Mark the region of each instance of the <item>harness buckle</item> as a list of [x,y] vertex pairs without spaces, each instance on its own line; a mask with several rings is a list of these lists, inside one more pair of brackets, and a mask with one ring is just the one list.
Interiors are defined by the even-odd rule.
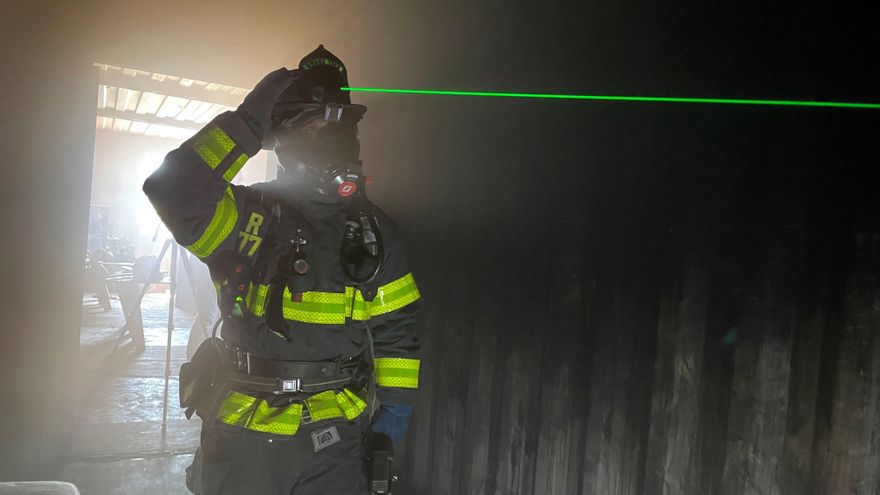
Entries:
[[278,379],[279,385],[278,389],[274,392],[276,395],[286,393],[303,392],[301,387],[302,383],[300,378],[295,378],[293,379]]

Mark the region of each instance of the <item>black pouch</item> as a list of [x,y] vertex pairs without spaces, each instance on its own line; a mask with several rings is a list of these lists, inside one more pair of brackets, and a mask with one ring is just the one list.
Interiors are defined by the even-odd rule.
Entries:
[[218,348],[220,339],[211,336],[199,346],[191,361],[186,362],[181,366],[179,376],[179,391],[180,407],[185,409],[185,414],[188,420],[192,417],[193,413],[209,404],[213,395],[213,390],[218,374],[222,370]]
[[371,431],[368,432],[366,440],[367,454],[367,469],[369,477],[370,489],[370,494],[375,495],[392,495],[394,481],[398,478],[395,475],[393,442],[387,435]]

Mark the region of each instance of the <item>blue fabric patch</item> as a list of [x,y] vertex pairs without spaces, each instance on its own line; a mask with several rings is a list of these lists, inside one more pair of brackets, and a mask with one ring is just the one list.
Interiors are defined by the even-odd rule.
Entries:
[[391,404],[383,404],[372,425],[373,431],[384,434],[391,438],[396,447],[404,439],[408,426],[409,419],[411,415],[413,407],[411,405]]

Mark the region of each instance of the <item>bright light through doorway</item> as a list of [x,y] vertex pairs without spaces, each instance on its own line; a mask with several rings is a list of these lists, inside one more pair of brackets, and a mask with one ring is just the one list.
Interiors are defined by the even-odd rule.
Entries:
[[[169,238],[170,234],[164,225],[160,220],[154,208],[145,195],[141,194],[138,200],[139,248],[157,244],[151,240],[155,237],[157,242]],[[137,181],[140,184],[161,165],[167,150],[145,153],[140,160],[137,171],[138,174]],[[151,252],[155,249],[147,249]],[[157,245],[161,246],[161,242]]]

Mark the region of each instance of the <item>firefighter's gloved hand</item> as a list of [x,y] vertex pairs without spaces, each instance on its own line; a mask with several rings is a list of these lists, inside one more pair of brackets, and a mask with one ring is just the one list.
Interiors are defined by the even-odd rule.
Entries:
[[238,109],[261,142],[271,128],[271,112],[275,103],[284,90],[291,84],[298,74],[298,70],[292,70],[282,67],[266,75],[244,99]]
[[372,431],[384,434],[391,438],[395,446],[399,445],[404,439],[408,426],[409,419],[411,415],[413,407],[411,405],[393,404],[385,404],[383,403],[372,425]]

